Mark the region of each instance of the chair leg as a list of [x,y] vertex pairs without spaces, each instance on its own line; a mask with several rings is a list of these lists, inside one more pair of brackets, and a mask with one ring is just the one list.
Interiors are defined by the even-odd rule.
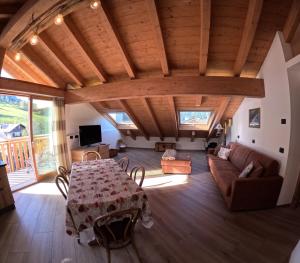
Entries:
[[132,246],[136,253],[138,258],[139,262],[142,263],[142,259],[140,255],[136,246],[135,241],[133,238],[131,244],[132,242]]
[[107,259],[108,263],[111,263],[111,257],[110,250],[107,246],[106,251],[107,255]]

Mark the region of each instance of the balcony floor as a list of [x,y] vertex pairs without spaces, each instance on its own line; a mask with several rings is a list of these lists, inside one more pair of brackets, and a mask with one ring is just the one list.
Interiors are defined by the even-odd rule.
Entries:
[[35,177],[33,169],[29,168],[25,169],[21,169],[17,171],[9,173],[8,174],[8,178],[10,186],[13,192],[14,191],[15,191],[22,188],[27,186],[36,182],[36,177]]

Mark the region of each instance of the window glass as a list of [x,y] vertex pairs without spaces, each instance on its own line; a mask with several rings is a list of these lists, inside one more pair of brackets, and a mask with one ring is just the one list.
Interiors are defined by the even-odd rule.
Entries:
[[185,125],[193,125],[198,124],[203,125],[207,125],[211,116],[212,112],[210,111],[180,111],[180,124]]
[[125,112],[110,112],[112,113],[108,113],[111,118],[118,124],[123,124],[132,125],[133,123],[131,119],[129,117]]

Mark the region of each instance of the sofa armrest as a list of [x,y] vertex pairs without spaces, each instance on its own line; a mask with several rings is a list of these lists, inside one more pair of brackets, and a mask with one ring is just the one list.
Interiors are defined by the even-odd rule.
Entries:
[[277,201],[281,188],[284,179],[280,176],[269,176],[271,177],[249,178],[239,178],[235,180],[232,184],[232,191],[230,203],[230,209],[234,211],[239,210],[246,210],[257,209],[272,208],[276,206]]

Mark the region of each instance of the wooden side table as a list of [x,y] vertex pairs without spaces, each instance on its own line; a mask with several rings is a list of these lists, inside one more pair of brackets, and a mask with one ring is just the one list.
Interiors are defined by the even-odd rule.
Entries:
[[7,165],[2,161],[0,161],[0,214],[15,208],[13,195],[12,194],[8,179],[5,166]]

